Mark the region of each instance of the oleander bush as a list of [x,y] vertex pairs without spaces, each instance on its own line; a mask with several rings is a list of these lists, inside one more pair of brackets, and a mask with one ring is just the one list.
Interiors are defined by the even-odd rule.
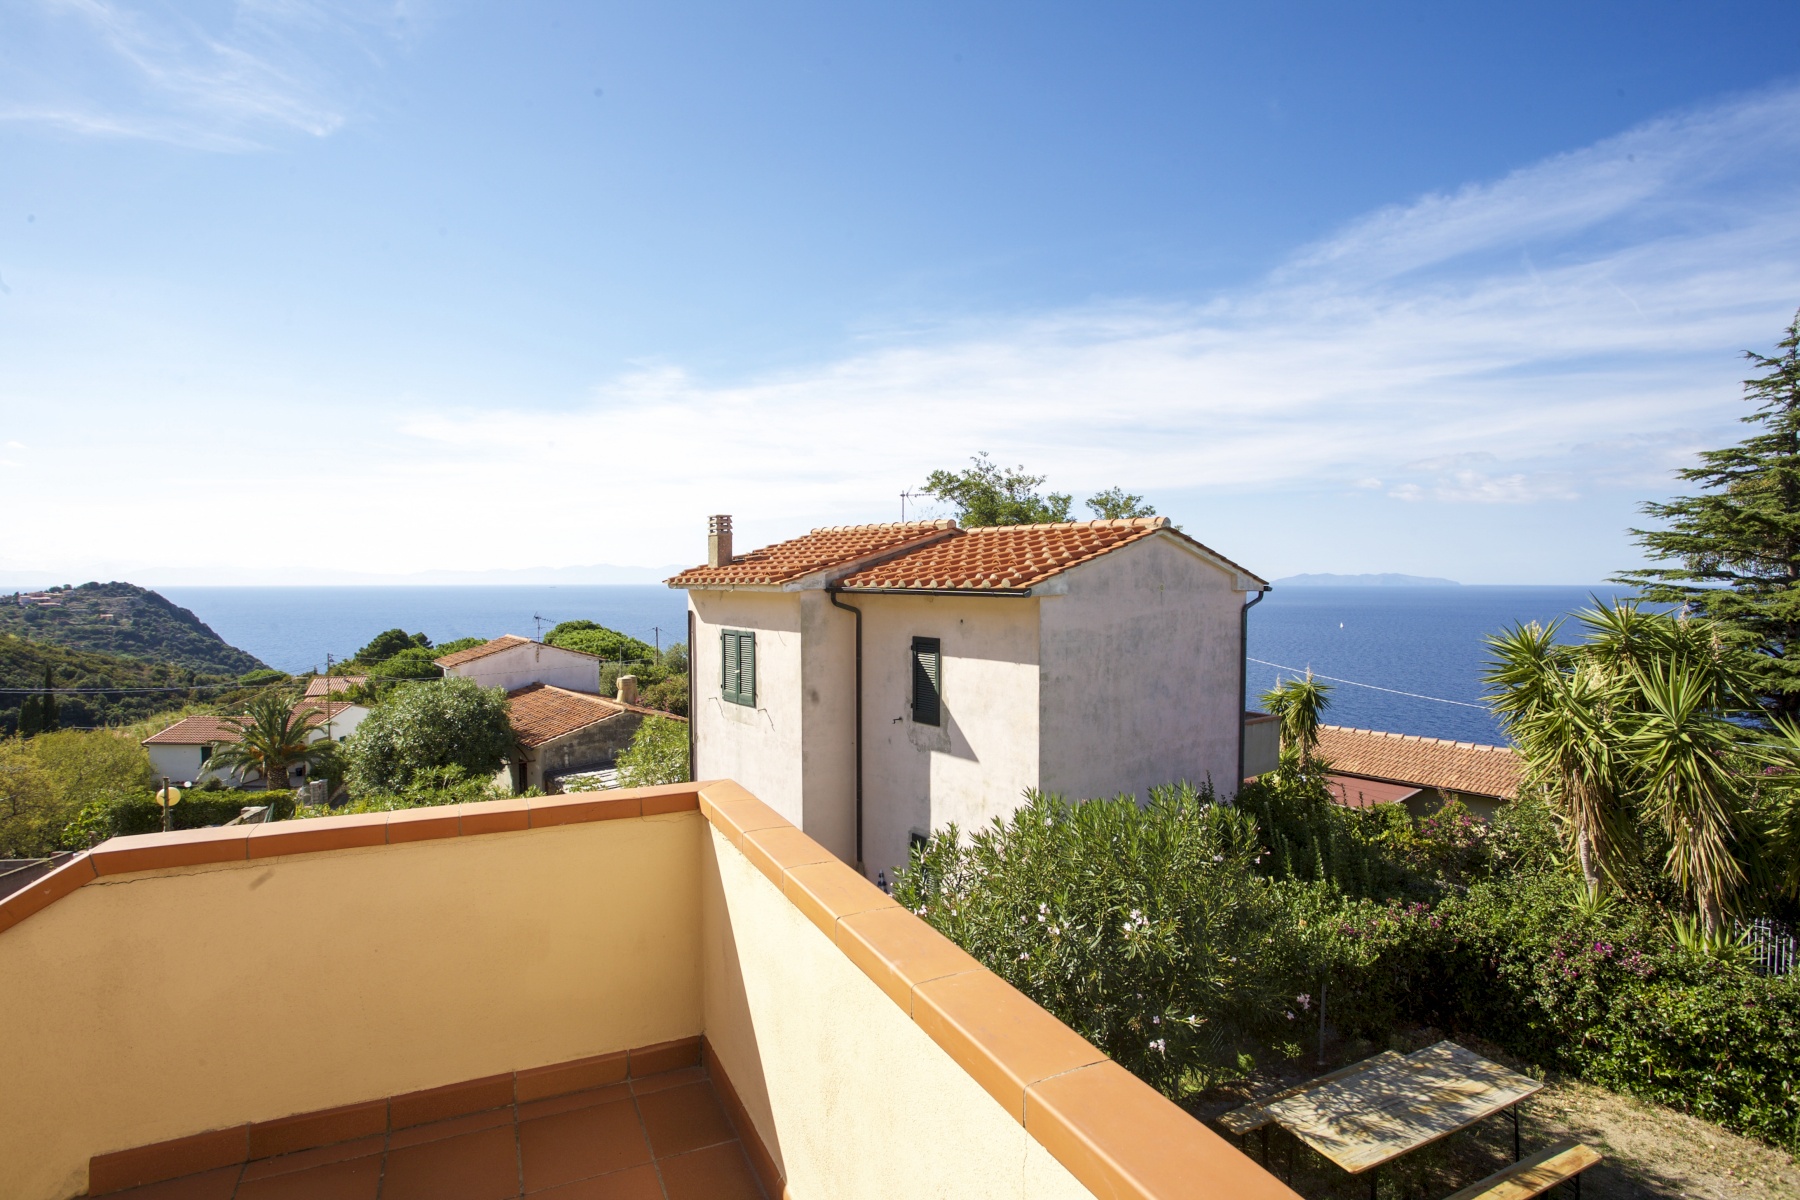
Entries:
[[1130,797],[1076,803],[1038,794],[1010,818],[969,834],[947,828],[929,841],[898,876],[896,898],[1145,1080],[1175,1098],[1239,1074],[1260,1061],[1318,1052],[1322,1003],[1329,1047],[1362,1054],[1423,1026],[1492,1043],[1521,1059],[1685,1111],[1788,1149],[1800,1151],[1800,981],[1759,977],[1740,951],[1685,947],[1670,928],[1680,897],[1647,875],[1605,897],[1586,894],[1545,804],[1527,796],[1484,825],[1455,805],[1416,822],[1395,805],[1356,811],[1332,804],[1318,772],[1287,770],[1245,789],[1236,807],[1187,786],[1157,789],[1143,806]]

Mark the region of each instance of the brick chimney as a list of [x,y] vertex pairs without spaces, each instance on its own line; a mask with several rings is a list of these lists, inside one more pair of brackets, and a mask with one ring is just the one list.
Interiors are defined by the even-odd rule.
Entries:
[[731,515],[713,515],[708,518],[708,567],[717,567],[730,564],[733,559],[732,534],[732,520]]
[[638,680],[635,675],[628,674],[617,677],[616,685],[616,699],[622,703],[634,705],[638,703]]

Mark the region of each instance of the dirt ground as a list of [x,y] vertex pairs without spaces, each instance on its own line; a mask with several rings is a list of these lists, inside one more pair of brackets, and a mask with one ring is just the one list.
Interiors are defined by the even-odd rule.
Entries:
[[[1561,1138],[1574,1137],[1600,1150],[1605,1160],[1582,1177],[1583,1200],[1767,1200],[1800,1197],[1800,1164],[1789,1154],[1686,1115],[1533,1068],[1474,1040],[1458,1039],[1475,1051],[1546,1082],[1546,1088],[1521,1106],[1521,1143],[1527,1155]],[[1512,1125],[1503,1113],[1381,1169],[1380,1200],[1438,1200],[1511,1162]],[[1368,1176],[1352,1177],[1277,1128],[1269,1141],[1270,1168],[1309,1200],[1361,1200],[1369,1195]],[[1264,1072],[1241,1085],[1209,1092],[1189,1108],[1203,1119],[1212,1119],[1256,1096],[1269,1094],[1307,1078],[1310,1071]],[[1243,1148],[1260,1162],[1264,1154],[1260,1134],[1251,1134]],[[1395,1049],[1408,1051],[1437,1038],[1428,1031]],[[1552,1195],[1572,1195],[1567,1185]],[[1364,1057],[1353,1051],[1342,1062]]]

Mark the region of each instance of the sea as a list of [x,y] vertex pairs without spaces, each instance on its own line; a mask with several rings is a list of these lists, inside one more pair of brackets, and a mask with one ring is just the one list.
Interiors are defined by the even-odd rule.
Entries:
[[[1484,638],[1519,622],[1556,622],[1583,608],[1629,594],[1613,586],[1577,587],[1511,586],[1276,586],[1249,614],[1247,685],[1251,703],[1280,680],[1310,670],[1332,688],[1325,720],[1334,724],[1492,744],[1504,740],[1483,699]],[[660,586],[515,586],[173,587],[160,589],[170,600],[190,609],[225,640],[290,673],[324,668],[328,654],[342,661],[379,632],[394,627],[425,634],[438,643],[468,636],[533,635],[564,620],[585,618],[663,647],[685,637],[685,594]]]

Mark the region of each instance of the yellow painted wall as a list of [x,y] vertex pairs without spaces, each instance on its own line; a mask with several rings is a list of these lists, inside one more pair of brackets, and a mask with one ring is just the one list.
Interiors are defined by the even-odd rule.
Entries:
[[700,1034],[699,947],[703,818],[692,812],[98,879],[0,935],[0,1196],[22,1200],[62,1200],[85,1189],[88,1157],[175,1137]]
[[1091,1195],[815,927],[730,843],[713,831],[703,847],[703,990],[707,1036],[771,1153],[785,1169],[791,1194],[801,1200],[909,1197],[1024,1197],[1065,1200]]

